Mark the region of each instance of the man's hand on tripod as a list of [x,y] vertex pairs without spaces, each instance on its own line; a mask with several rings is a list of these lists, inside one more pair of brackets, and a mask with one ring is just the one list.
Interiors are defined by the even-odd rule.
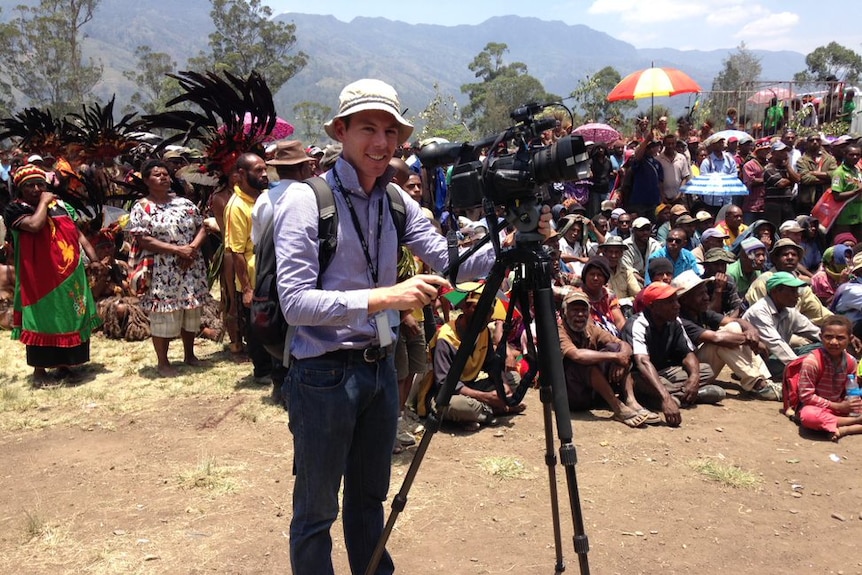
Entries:
[[554,231],[551,225],[552,215],[550,206],[544,205],[542,208],[539,220],[538,228],[538,232],[547,239],[554,233]]
[[368,314],[372,315],[384,309],[407,310],[422,308],[437,297],[438,288],[450,285],[446,279],[432,274],[418,274],[404,281],[389,287],[375,288],[369,291],[368,302]]

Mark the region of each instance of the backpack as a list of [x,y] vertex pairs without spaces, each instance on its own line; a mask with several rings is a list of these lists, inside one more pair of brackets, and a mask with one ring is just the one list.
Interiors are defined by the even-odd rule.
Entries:
[[[786,365],[783,375],[782,384],[783,413],[788,417],[796,421],[799,408],[799,400],[798,385],[802,364],[808,353],[795,359]],[[819,361],[819,368],[822,372],[824,366],[823,351],[820,349],[815,349],[811,353],[816,355]]]
[[[255,335],[269,353],[275,358],[283,361],[285,349],[289,349],[289,328],[282,311],[277,291],[276,262],[274,244],[274,219],[265,225],[258,243],[254,246],[256,269],[256,280],[250,312],[251,329],[255,329]],[[313,177],[304,181],[315,193],[319,212],[318,229],[319,255],[319,273],[316,287],[321,288],[323,274],[328,267],[337,247],[338,215],[332,190],[322,177]],[[404,237],[406,225],[406,205],[397,187],[391,183],[385,188],[389,199],[389,208],[397,233],[399,241]]]

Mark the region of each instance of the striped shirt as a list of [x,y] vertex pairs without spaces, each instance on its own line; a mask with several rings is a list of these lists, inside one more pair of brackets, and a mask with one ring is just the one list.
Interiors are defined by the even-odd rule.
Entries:
[[798,386],[799,400],[802,405],[811,405],[828,409],[830,402],[840,402],[844,398],[847,375],[856,371],[856,360],[845,351],[843,360],[838,366],[833,362],[831,357],[822,350],[815,350],[804,358],[800,371]]

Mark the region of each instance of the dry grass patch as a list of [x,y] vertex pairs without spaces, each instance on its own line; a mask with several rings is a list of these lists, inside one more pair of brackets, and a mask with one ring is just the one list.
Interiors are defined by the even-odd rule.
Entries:
[[506,456],[492,456],[484,458],[479,461],[480,468],[487,473],[501,480],[520,479],[529,479],[533,476],[531,472],[524,467],[523,463],[514,457]]
[[245,465],[219,465],[214,458],[206,455],[196,466],[191,469],[180,472],[177,477],[178,483],[182,489],[204,489],[217,495],[233,493],[239,489],[239,480],[233,475],[245,469]]
[[[239,395],[268,396],[269,390],[247,384],[252,368],[251,363],[237,363],[231,360],[220,343],[198,339],[195,347],[197,356],[209,362],[209,366],[191,367],[182,364],[182,347],[180,341],[172,342],[168,356],[179,369],[179,376],[172,378],[159,378],[155,370],[155,355],[150,341],[130,342],[110,340],[97,333],[91,343],[91,361],[80,369],[84,380],[74,386],[59,382],[52,386],[34,387],[31,380],[32,368],[26,365],[24,345],[9,339],[8,333],[0,333],[0,356],[5,358],[4,374],[0,383],[0,431],[35,430],[56,426],[73,425],[91,426],[109,416],[131,414],[158,408],[166,400],[206,396],[229,397]],[[283,417],[284,410],[262,398],[240,415],[245,422],[257,423]]]
[[761,483],[761,479],[755,474],[737,466],[712,459],[701,459],[689,461],[689,466],[707,479],[716,482],[735,488],[742,488],[749,489],[757,487]]

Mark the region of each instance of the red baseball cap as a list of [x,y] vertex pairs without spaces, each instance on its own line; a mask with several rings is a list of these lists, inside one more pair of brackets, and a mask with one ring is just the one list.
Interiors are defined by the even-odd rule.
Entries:
[[678,290],[677,288],[663,282],[656,281],[653,282],[643,290],[641,297],[643,304],[648,307],[661,300],[666,299],[677,294]]

